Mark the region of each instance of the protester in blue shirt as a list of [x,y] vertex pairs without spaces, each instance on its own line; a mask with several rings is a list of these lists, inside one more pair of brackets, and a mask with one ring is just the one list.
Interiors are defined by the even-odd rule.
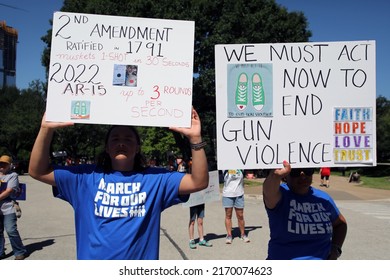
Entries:
[[[279,259],[285,260],[290,259],[338,259],[343,251],[341,249],[345,239],[347,231],[347,224],[345,219],[337,207],[333,199],[325,192],[311,186],[314,168],[296,168],[292,169],[290,164],[286,160],[283,164],[283,168],[270,171],[263,185],[263,198],[266,210],[269,218],[270,236],[268,247],[268,259],[272,260]],[[280,184],[283,178],[287,182]]]
[[29,174],[34,178],[57,188],[59,197],[69,202],[75,211],[77,254],[77,259],[115,259],[119,260],[136,259],[159,259],[160,228],[161,212],[165,209],[175,204],[187,201],[190,193],[202,190],[208,186],[208,166],[201,134],[201,123],[197,112],[192,110],[192,124],[190,128],[169,128],[186,136],[191,144],[193,164],[193,173],[171,172],[163,168],[147,167],[142,164],[141,149],[139,135],[133,126],[113,126],[109,131],[106,138],[104,155],[97,165],[51,166],[49,159],[50,145],[55,129],[71,125],[71,123],[46,122],[44,115],[30,158]]

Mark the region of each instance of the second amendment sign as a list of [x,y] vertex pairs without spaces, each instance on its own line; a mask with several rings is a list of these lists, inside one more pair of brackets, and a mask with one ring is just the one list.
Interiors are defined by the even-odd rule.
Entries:
[[115,124],[154,126],[180,126],[189,127],[191,123],[194,38],[194,22],[190,21],[167,20],[55,12],[53,19],[52,41],[46,118],[50,121],[67,121],[82,123]]

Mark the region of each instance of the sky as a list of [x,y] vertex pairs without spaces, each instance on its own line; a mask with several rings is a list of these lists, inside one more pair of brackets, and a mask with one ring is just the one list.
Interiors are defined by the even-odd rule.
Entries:
[[[313,36],[308,40],[312,42],[355,41],[376,40],[376,96],[383,96],[390,100],[390,87],[385,84],[390,77],[388,65],[390,65],[390,33],[388,29],[390,25],[390,17],[388,13],[390,9],[390,1],[384,0],[324,0],[320,1],[306,0],[276,0],[277,3],[287,8],[289,12],[296,11],[302,11],[305,15],[309,24],[308,29],[312,31]],[[19,89],[27,88],[29,83],[37,79],[45,81],[45,70],[41,63],[41,56],[45,45],[40,38],[46,34],[47,30],[51,28],[49,21],[52,17],[54,12],[60,10],[63,0],[0,0],[0,21],[5,20],[7,25],[17,29],[19,34],[17,53],[17,73],[16,82]]]

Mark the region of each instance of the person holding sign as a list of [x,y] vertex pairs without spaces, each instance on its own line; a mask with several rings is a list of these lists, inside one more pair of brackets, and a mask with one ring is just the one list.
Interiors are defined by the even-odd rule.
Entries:
[[2,155],[0,158],[0,178],[1,182],[0,193],[0,258],[5,258],[4,237],[4,228],[8,235],[13,251],[16,260],[23,260],[29,255],[26,248],[24,246],[17,227],[17,220],[16,211],[14,205],[14,194],[19,191],[19,181],[17,173],[11,171],[12,158],[6,155]]
[[192,168],[193,174],[171,172],[163,168],[146,167],[143,163],[139,135],[133,126],[114,125],[108,132],[105,143],[105,151],[96,165],[90,164],[71,166],[56,166],[51,164],[49,155],[51,142],[56,129],[72,125],[72,123],[47,122],[44,115],[41,123],[41,127],[31,153],[29,171],[30,176],[42,182],[56,187],[60,198],[69,202],[75,211],[77,258],[96,260],[106,259],[125,260],[135,259],[140,260],[159,259],[159,247],[161,212],[172,205],[187,201],[191,193],[205,189],[208,185],[209,176],[206,156],[204,150],[206,143],[202,141],[201,130],[201,122],[197,113],[193,108],[190,128],[171,127],[170,129],[186,136],[191,144],[193,164]]
[[232,170],[223,170],[224,178],[224,185],[222,193],[222,203],[225,210],[225,225],[227,233],[225,244],[231,244],[233,239],[232,232],[232,222],[233,206],[235,211],[237,219],[240,232],[240,239],[247,243],[251,242],[245,232],[244,205],[244,177],[243,170],[239,169]]
[[[344,217],[340,212],[333,199],[325,192],[311,186],[314,172],[314,168],[296,168],[292,169],[290,164],[285,161],[282,168],[270,171],[263,185],[263,198],[266,210],[269,218],[270,238],[268,245],[268,255],[267,259],[271,260],[304,259],[330,259],[335,260],[339,258],[342,252],[341,249],[347,234],[347,223]],[[281,183],[282,178],[285,178],[286,183]]]

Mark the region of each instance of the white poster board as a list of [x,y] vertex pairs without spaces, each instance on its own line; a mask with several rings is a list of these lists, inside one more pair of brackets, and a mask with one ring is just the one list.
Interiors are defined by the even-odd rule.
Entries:
[[219,178],[218,170],[214,171],[210,171],[209,174],[209,184],[207,188],[201,191],[197,192],[191,194],[189,199],[187,202],[182,204],[183,207],[190,207],[202,204],[209,202],[216,201],[220,200]]
[[191,122],[194,39],[194,21],[168,20],[57,12],[55,12],[53,18],[53,25],[46,117],[50,121],[57,121],[83,123],[138,125],[167,127],[172,126],[189,127]]
[[217,146],[218,169],[232,169],[236,168],[249,169],[280,168],[284,160],[289,161],[293,167],[348,166],[376,166],[376,84],[375,61],[375,41],[349,41],[347,42],[322,42],[272,44],[217,45],[215,49],[216,65]]

